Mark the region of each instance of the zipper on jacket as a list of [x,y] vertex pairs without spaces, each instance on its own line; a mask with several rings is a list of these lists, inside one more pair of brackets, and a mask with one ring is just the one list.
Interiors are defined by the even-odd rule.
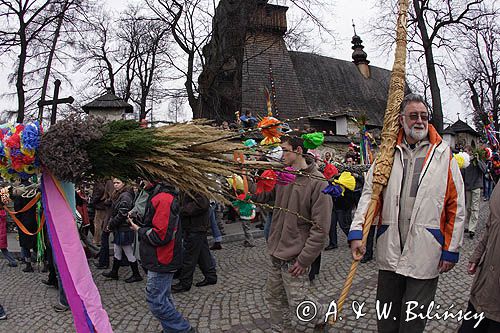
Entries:
[[397,195],[397,202],[396,207],[398,208],[397,211],[397,218],[398,234],[399,238],[400,248],[401,254],[403,251],[403,247],[401,235],[401,231],[399,225],[399,203],[400,198],[401,198],[403,186],[402,185],[404,172],[405,164],[404,166],[403,152],[401,148],[402,147],[397,146],[398,149],[400,153],[400,159],[403,169],[403,173],[402,177],[400,181],[400,192],[398,197]]
[[419,181],[417,189],[417,194],[418,192],[418,188],[419,188],[422,181],[432,161],[433,157],[435,154],[436,150],[440,145],[442,142],[442,141],[437,144],[437,145],[433,147],[433,150],[431,156],[429,157],[427,165],[426,165],[425,169],[420,178]]

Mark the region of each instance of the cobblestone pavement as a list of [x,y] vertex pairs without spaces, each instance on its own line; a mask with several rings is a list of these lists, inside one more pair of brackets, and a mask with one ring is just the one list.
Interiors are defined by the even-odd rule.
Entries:
[[[223,250],[214,252],[218,262],[218,272],[219,280],[217,285],[200,288],[193,287],[190,292],[174,295],[178,308],[200,332],[269,332],[269,314],[263,298],[264,287],[266,278],[265,267],[268,263],[264,239],[258,239],[256,248],[244,248],[241,242],[225,244]],[[71,313],[55,313],[51,306],[57,302],[56,289],[48,288],[39,281],[47,276],[41,273],[23,273],[20,268],[9,268],[5,260],[0,260],[0,300],[8,313],[8,320],[0,322],[0,332],[65,332],[74,332]],[[104,306],[108,313],[115,332],[161,332],[160,324],[152,317],[147,307],[144,292],[145,282],[130,284],[122,282],[130,273],[129,267],[122,267],[120,271],[120,281],[108,281],[100,275],[101,271],[93,270],[94,279],[100,291]],[[374,332],[376,328],[375,297],[377,276],[376,263],[372,262],[360,266],[341,321],[329,332]],[[479,232],[474,240],[465,239],[460,262],[451,272],[440,277],[436,300],[443,311],[453,305],[453,313],[460,309],[465,311],[472,279],[466,272],[467,261],[477,242],[481,233],[488,213],[486,204],[482,203],[480,214]],[[340,248],[323,253],[321,271],[311,291],[313,295],[326,302],[337,298],[350,266],[350,255],[343,233],[339,238]],[[446,321],[431,320],[428,324],[426,332],[454,332],[458,325],[456,320],[450,319]],[[350,307],[353,300],[366,303],[364,308],[367,314],[357,321]],[[203,279],[198,271],[195,277],[195,282]]]

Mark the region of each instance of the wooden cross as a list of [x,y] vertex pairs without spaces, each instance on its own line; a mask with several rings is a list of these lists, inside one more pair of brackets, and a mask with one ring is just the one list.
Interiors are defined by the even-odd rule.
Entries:
[[[36,104],[40,107],[41,106],[52,105],[51,121],[50,123],[51,125],[55,124],[56,120],[57,106],[59,104],[71,104],[74,102],[74,98],[70,96],[66,98],[59,99],[59,90],[61,83],[60,79],[56,79],[54,88],[54,92],[53,99],[51,100],[44,101],[40,101]],[[43,108],[39,113],[39,119],[40,123],[42,122],[43,110],[42,112]]]

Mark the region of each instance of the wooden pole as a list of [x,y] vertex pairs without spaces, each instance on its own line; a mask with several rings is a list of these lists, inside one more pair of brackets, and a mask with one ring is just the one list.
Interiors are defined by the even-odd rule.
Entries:
[[[405,82],[407,34],[407,18],[408,4],[409,0],[399,0],[399,10],[397,24],[397,31],[395,56],[389,89],[388,100],[384,120],[384,124],[382,132],[382,141],[378,157],[375,162],[375,167],[373,177],[373,181],[372,194],[368,209],[363,226],[363,237],[362,241],[365,245],[368,234],[373,221],[377,213],[377,207],[384,188],[387,184],[392,168],[397,137],[400,126],[398,121],[399,111],[399,107],[404,97],[405,86]],[[360,261],[353,260],[350,270],[345,282],[337,304],[337,308],[339,315],[347,297]],[[328,321],[330,325],[334,324],[336,318],[331,315]]]

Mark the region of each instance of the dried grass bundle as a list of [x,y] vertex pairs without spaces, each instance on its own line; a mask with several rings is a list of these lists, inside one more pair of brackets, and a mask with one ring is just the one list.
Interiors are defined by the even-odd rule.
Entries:
[[[218,200],[224,200],[222,194],[224,190],[218,182],[216,176],[225,177],[241,172],[241,165],[231,160],[225,152],[246,148],[241,143],[228,141],[232,136],[225,131],[213,127],[202,121],[170,125],[151,129],[142,129],[136,121],[116,121],[105,123],[94,118],[69,118],[52,127],[42,138],[40,156],[43,164],[58,178],[67,181],[78,182],[88,178],[115,177],[133,179],[140,177],[163,180],[186,192],[198,192]],[[77,156],[77,164],[73,158]]]

